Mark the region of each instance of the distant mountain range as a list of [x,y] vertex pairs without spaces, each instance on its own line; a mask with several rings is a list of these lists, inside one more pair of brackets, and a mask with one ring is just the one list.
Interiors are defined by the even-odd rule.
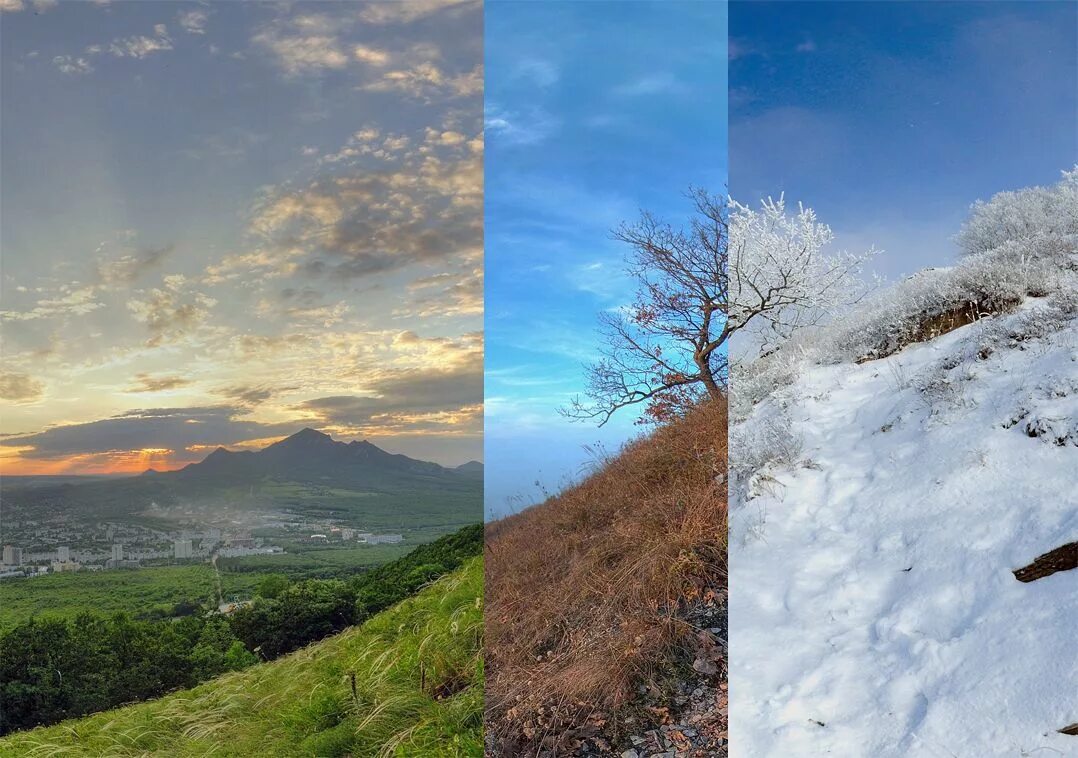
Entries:
[[5,503],[17,509],[43,507],[102,518],[140,512],[150,504],[209,503],[217,507],[256,508],[274,505],[292,508],[362,512],[369,525],[377,525],[376,516],[381,513],[384,523],[400,524],[414,522],[428,524],[443,523],[452,528],[481,518],[482,463],[471,461],[455,468],[388,452],[367,441],[340,442],[310,427],[258,451],[231,451],[220,446],[201,461],[173,471],[159,472],[151,469],[140,475],[116,479],[69,478],[32,486],[5,489]]
[[392,454],[367,441],[339,442],[326,434],[310,428],[306,428],[259,451],[232,451],[220,446],[201,461],[172,472],[145,472],[156,477],[175,479],[179,483],[211,483],[217,485],[244,485],[269,478],[273,479],[351,487],[362,486],[377,489],[387,486],[410,484],[423,485],[483,476],[483,464],[473,460],[455,468],[448,468],[432,462],[417,460],[402,454]]

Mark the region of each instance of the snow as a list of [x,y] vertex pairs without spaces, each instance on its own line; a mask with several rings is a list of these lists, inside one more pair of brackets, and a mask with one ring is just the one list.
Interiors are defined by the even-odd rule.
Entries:
[[[1078,571],[1061,572],[1025,585],[1010,573],[1047,551],[1078,539],[1078,315],[1053,313],[1045,300],[1030,298],[1015,312],[977,322],[882,359],[859,364],[805,365],[749,412],[733,429],[732,471],[738,473],[738,456],[766,463],[741,467],[742,480],[731,485],[730,636],[731,756],[953,757],[1078,755],[1078,738],[1055,733],[1078,718]],[[773,442],[781,433],[790,450],[769,464],[752,440]]]

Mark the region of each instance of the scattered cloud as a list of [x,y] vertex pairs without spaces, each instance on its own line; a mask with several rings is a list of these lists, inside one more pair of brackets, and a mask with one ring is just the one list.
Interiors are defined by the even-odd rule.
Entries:
[[685,94],[688,90],[685,84],[669,73],[656,73],[645,76],[614,88],[613,94],[620,97],[642,97],[658,95],[676,95]]
[[358,61],[379,67],[384,66],[390,61],[390,54],[384,50],[379,49],[364,45],[356,45],[353,49],[353,57]]
[[340,153],[322,158],[331,163],[367,155],[389,165],[366,166],[343,174],[338,171],[323,172],[299,188],[274,188],[253,210],[249,228],[259,250],[227,261],[212,273],[216,276],[228,276],[231,267],[260,268],[265,276],[297,273],[341,281],[365,277],[418,263],[479,258],[482,245],[482,144],[478,137],[469,137],[458,128],[424,129],[421,141],[402,135],[383,136],[377,129],[363,128],[352,136]]
[[53,64],[57,67],[60,72],[70,75],[78,75],[92,73],[94,69],[90,62],[84,57],[77,57],[66,55],[53,57]]
[[[172,50],[173,44],[164,24],[156,24],[153,30],[153,36],[139,35],[114,40],[107,48],[107,52],[115,57],[127,57],[141,59],[158,52]],[[88,48],[87,52],[99,52],[98,48]]]
[[136,383],[124,390],[129,393],[147,393],[167,391],[191,385],[193,380],[180,376],[154,376],[144,373],[140,373],[135,376]]
[[485,107],[485,132],[491,139],[498,140],[503,144],[519,146],[532,145],[542,142],[560,130],[561,122],[546,110],[536,105],[529,106],[526,111],[516,111],[505,109],[492,102],[488,102]]
[[343,69],[349,62],[349,57],[341,48],[338,41],[335,37],[323,35],[304,35],[284,34],[274,30],[262,32],[254,37],[254,42],[270,51],[276,58],[278,65],[289,75],[296,75],[328,69]]
[[470,429],[480,422],[483,399],[482,358],[478,356],[465,365],[446,368],[436,366],[388,373],[366,384],[363,395],[341,395],[317,398],[303,402],[296,410],[316,416],[325,424],[338,427],[399,433],[449,428],[458,426]]
[[733,61],[745,58],[750,56],[762,54],[754,44],[747,40],[730,37],[727,44],[728,54],[728,60]]
[[55,295],[39,299],[32,308],[26,309],[0,311],[0,319],[11,321],[31,321],[59,317],[83,316],[105,306],[96,298],[96,288],[76,282],[68,285],[61,285],[57,290]]
[[187,32],[193,34],[205,34],[208,20],[208,13],[205,9],[199,8],[184,11],[180,11],[177,15],[177,21],[181,28]]
[[256,406],[272,398],[278,391],[266,385],[235,385],[219,389],[217,394],[248,406]]
[[163,286],[141,293],[127,303],[127,308],[138,322],[145,324],[150,333],[147,345],[152,347],[181,338],[200,326],[206,319],[210,311],[216,304],[216,300],[202,293],[190,291],[187,279],[181,275],[165,276]]
[[448,74],[432,62],[422,62],[407,68],[387,71],[378,79],[365,85],[363,89],[376,92],[401,92],[416,98],[429,100],[439,96],[464,97],[480,94],[483,90],[483,68],[479,64],[469,71],[457,74]]
[[809,53],[817,51],[817,46],[814,40],[810,39],[806,39],[795,47],[795,51],[801,53]]
[[560,78],[560,71],[558,66],[551,61],[534,58],[526,58],[516,63],[511,74],[514,79],[528,81],[541,88],[547,88],[557,83]]
[[480,7],[480,0],[411,0],[407,2],[373,2],[364,4],[359,14],[359,19],[366,24],[376,25],[407,24],[434,13],[448,9],[453,10],[472,9]]
[[0,399],[17,403],[29,403],[40,399],[44,393],[44,383],[33,378],[26,374],[10,372],[2,372],[0,376]]
[[482,266],[462,273],[444,272],[417,279],[408,285],[408,290],[415,295],[413,299],[396,311],[394,315],[425,318],[470,315],[476,315],[484,313],[483,288],[484,277]]
[[98,274],[102,282],[107,286],[122,285],[130,285],[137,281],[145,275],[159,268],[161,264],[174,250],[173,244],[157,248],[152,248],[131,254],[127,254],[113,260],[99,261],[98,266]]

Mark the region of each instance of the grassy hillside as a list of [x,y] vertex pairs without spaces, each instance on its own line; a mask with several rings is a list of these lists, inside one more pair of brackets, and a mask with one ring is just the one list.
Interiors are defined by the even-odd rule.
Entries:
[[413,597],[359,626],[271,663],[259,665],[156,700],[0,739],[0,756],[137,756],[265,755],[284,756],[478,756],[482,754],[483,666],[480,650],[482,635],[482,561],[476,558]]
[[[486,542],[487,590],[486,642],[489,750],[496,756],[535,755],[546,750],[569,756],[590,741],[590,748],[619,755],[629,736],[663,722],[679,706],[677,689],[693,676],[692,666],[709,673],[712,711],[722,710],[716,701],[722,665],[711,629],[722,624],[720,611],[725,585],[726,527],[726,404],[713,403],[635,443],[584,482],[545,503],[488,526]],[[645,701],[639,688],[653,694]],[[712,621],[698,624],[701,613]]]

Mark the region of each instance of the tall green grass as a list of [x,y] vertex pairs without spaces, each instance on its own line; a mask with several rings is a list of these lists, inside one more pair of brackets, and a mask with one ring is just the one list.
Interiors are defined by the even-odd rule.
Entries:
[[443,757],[482,755],[483,667],[481,654],[483,572],[481,558],[473,558],[461,568],[407,600],[363,624],[276,661],[249,668],[160,699],[13,735],[0,741],[0,756],[327,756]]

